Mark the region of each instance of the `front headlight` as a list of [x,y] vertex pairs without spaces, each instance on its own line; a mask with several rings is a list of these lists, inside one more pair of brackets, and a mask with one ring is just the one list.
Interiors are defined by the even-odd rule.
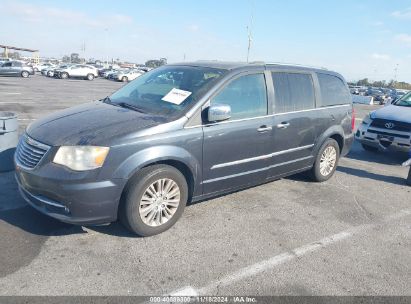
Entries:
[[63,146],[59,148],[59,149],[54,158],[53,162],[67,167],[73,170],[78,171],[83,171],[90,170],[102,167],[109,151],[109,147],[85,146]]
[[370,112],[364,119],[362,123],[364,124],[368,124],[366,125],[370,124],[375,117],[375,113],[374,112]]

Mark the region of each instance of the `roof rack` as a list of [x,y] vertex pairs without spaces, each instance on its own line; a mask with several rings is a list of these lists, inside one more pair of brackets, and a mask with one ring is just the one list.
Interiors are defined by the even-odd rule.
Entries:
[[269,65],[267,64],[277,65],[281,65],[296,66],[310,68],[314,68],[324,70],[328,70],[327,68],[323,67],[307,65],[292,63],[275,62],[269,62],[265,64]]

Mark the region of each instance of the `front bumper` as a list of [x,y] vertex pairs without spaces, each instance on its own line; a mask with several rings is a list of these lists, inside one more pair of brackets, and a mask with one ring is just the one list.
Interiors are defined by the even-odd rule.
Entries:
[[124,186],[123,180],[92,182],[81,182],[71,183],[57,178],[53,180],[44,178],[33,173],[26,171],[16,166],[16,178],[22,197],[33,207],[44,214],[64,222],[72,224],[85,225],[98,225],[112,222],[117,219],[117,211],[122,190]]
[[409,152],[411,149],[411,134],[406,132],[394,131],[373,127],[368,124],[361,124],[358,129],[355,135],[356,139],[363,143],[363,144],[378,148],[382,150],[390,150],[404,152]]

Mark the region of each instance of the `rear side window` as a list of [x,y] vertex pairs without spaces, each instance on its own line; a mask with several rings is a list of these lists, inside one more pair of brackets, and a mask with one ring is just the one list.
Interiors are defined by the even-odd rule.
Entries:
[[294,73],[274,72],[272,76],[275,93],[275,106],[274,113],[283,113],[303,110],[312,109],[315,107],[315,95],[313,85],[313,81],[311,75],[307,74]]
[[320,106],[329,106],[347,104],[351,103],[351,98],[350,94],[343,81],[339,78],[335,76],[326,74],[318,73],[318,78],[320,86],[322,101]]
[[267,114],[267,100],[265,78],[263,74],[254,74],[250,75],[242,76],[229,83],[220,93],[211,100],[211,104],[226,104],[231,106],[231,120],[263,116]]

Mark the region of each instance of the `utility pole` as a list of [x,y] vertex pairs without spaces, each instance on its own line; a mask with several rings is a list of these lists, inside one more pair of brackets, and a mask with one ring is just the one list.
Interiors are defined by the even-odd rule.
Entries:
[[251,6],[251,12],[250,23],[247,27],[248,42],[247,55],[247,63],[249,62],[250,52],[252,44],[252,39],[253,41],[252,35],[253,17],[253,12],[254,6],[252,1]]
[[249,26],[247,26],[248,38],[248,42],[247,57],[247,63],[249,62],[249,58],[250,52],[252,41],[252,34],[251,30]]
[[108,66],[109,57],[108,52],[109,54],[108,49],[108,28],[106,28],[104,29],[105,33],[105,43],[106,59],[106,69]]
[[397,63],[395,68],[394,71],[394,81],[396,84],[397,80],[398,72],[398,68],[399,64]]

